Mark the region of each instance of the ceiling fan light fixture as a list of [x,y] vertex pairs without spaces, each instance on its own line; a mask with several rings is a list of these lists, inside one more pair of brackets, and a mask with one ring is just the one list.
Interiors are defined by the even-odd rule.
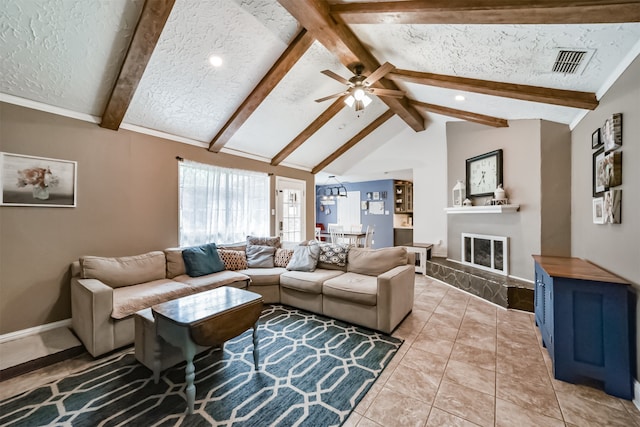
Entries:
[[361,88],[356,88],[353,92],[353,97],[354,97],[356,101],[360,101],[364,99],[366,96],[365,91]]
[[355,98],[351,95],[349,95],[344,101],[346,105],[350,106],[348,107],[353,107],[355,100]]
[[365,94],[362,100],[364,107],[366,107],[372,102],[372,98],[371,98]]

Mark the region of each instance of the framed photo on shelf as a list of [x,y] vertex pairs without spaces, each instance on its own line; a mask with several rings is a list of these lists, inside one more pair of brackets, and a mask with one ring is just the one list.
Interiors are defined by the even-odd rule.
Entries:
[[57,159],[1,152],[0,157],[0,205],[9,206],[67,207],[76,207],[77,162]]
[[498,149],[466,160],[466,197],[492,196],[499,184],[503,184],[503,171],[502,150]]
[[603,196],[603,192],[607,189],[607,177],[605,169],[605,156],[604,147],[601,148],[592,154],[592,197],[599,197]]
[[603,144],[601,138],[601,134],[600,127],[593,132],[592,137],[592,149],[596,149],[600,147]]

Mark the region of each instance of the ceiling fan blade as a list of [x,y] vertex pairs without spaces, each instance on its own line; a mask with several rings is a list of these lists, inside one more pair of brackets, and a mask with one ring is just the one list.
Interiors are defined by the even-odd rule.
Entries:
[[377,81],[383,77],[388,73],[395,69],[395,66],[389,63],[390,62],[386,62],[383,64],[366,78],[363,83],[365,86],[369,86]]
[[347,91],[343,91],[345,92],[338,93],[321,98],[315,100],[315,102],[322,102],[330,99],[337,98],[341,96],[347,95],[349,92]]
[[382,96],[393,97],[401,98],[405,95],[404,94],[403,92],[399,90],[395,90],[379,88],[370,88],[366,91],[378,96]]
[[334,72],[330,70],[322,70],[321,73],[338,81],[343,84],[350,86],[353,86],[351,82]]

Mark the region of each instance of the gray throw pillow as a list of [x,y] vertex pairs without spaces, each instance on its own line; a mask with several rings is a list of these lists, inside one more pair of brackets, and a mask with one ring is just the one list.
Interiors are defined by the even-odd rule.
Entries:
[[311,272],[315,270],[320,252],[320,248],[318,244],[310,244],[306,245],[300,245],[295,247],[293,255],[286,268],[291,271],[302,271]]
[[251,245],[247,245],[246,250],[247,263],[249,268],[274,268],[274,255],[277,248],[272,246]]

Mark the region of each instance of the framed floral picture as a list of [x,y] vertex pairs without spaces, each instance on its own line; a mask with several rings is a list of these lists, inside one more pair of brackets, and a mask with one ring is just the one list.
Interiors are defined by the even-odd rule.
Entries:
[[592,137],[592,149],[594,149],[599,148],[602,144],[601,136],[601,132],[600,127],[593,132]]
[[76,207],[77,162],[72,161],[0,152],[0,205],[7,206],[72,207]]

